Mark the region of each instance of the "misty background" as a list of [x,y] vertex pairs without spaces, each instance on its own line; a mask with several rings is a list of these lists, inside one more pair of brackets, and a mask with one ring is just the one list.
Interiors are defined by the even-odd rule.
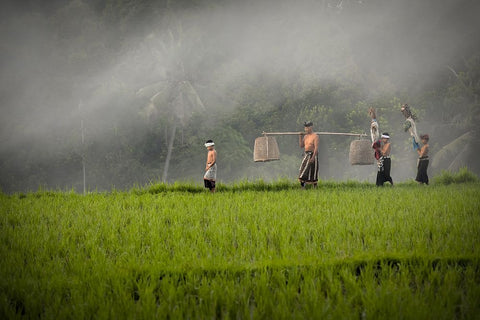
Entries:
[[[430,134],[431,157],[429,175],[465,167],[479,175],[480,67],[480,2],[471,0],[364,0],[236,1],[232,0],[136,1],[123,0],[15,1],[2,1],[0,15],[0,187],[5,193],[35,190],[39,188],[83,190],[85,181],[87,190],[125,189],[154,182],[189,181],[202,184],[206,153],[203,143],[210,138],[215,141],[218,154],[218,181],[226,183],[243,179],[296,179],[302,153],[296,136],[277,136],[281,161],[253,163],[254,140],[264,131],[303,131],[304,120],[313,120],[315,131],[368,133],[370,121],[367,108],[375,106],[381,132],[390,132],[392,145],[392,177],[396,182],[415,178],[417,154],[412,149],[409,134],[403,131],[402,103],[409,103],[418,118],[417,131]],[[375,181],[376,166],[350,166],[348,156],[351,137],[320,136],[321,179]]]

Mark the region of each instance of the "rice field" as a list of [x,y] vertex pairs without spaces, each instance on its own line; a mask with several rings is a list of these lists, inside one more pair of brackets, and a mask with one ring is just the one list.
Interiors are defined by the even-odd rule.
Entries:
[[276,183],[241,183],[231,186],[219,185],[217,194],[211,194],[195,185],[158,185],[121,192],[79,194],[67,191],[39,191],[26,194],[0,195],[0,315],[2,319],[31,318],[60,319],[152,319],[474,319],[480,318],[480,183],[422,186],[410,184],[380,188],[360,183],[323,183],[316,189],[299,190],[297,185],[283,181]]

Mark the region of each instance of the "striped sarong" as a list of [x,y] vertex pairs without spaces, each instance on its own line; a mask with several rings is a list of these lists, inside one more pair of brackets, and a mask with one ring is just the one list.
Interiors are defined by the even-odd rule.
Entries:
[[300,182],[311,183],[317,183],[318,181],[318,156],[315,156],[314,160],[313,162],[309,162],[310,160],[313,156],[313,152],[309,151],[306,151],[300,167],[299,172],[299,180]]

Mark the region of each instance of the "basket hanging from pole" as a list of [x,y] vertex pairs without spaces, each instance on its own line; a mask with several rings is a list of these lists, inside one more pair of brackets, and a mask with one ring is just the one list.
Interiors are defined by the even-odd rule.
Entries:
[[375,160],[374,155],[374,151],[369,140],[362,139],[360,140],[356,140],[352,141],[350,145],[349,159],[351,165],[369,165],[374,164]]
[[275,138],[271,136],[263,136],[255,139],[254,150],[254,162],[265,162],[270,161],[279,160],[279,150],[278,145]]

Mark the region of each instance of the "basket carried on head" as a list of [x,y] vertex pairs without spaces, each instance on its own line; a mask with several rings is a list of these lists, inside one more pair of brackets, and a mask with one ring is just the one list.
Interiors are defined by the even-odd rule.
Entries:
[[265,162],[270,161],[279,160],[279,150],[278,145],[275,138],[270,136],[263,136],[255,139],[254,150],[254,162]]
[[374,155],[374,151],[369,140],[362,139],[360,140],[356,140],[352,141],[350,145],[349,159],[351,165],[372,165],[375,161]]

